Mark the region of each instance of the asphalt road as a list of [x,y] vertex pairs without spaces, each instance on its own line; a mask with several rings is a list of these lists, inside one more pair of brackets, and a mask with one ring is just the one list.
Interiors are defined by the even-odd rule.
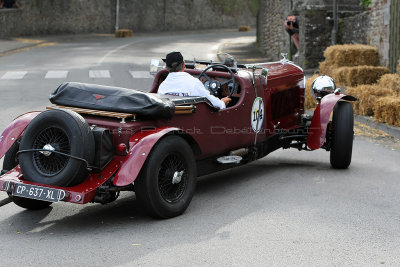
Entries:
[[[245,166],[200,178],[195,196],[185,215],[167,220],[154,220],[141,213],[132,193],[125,193],[116,201],[108,205],[90,204],[82,206],[64,203],[55,204],[49,209],[34,212],[24,210],[12,204],[0,207],[0,266],[192,266],[400,266],[400,174],[400,143],[392,138],[362,133],[355,139],[352,164],[348,170],[333,170],[329,163],[329,153],[322,150],[307,152],[292,150],[279,150],[265,158]],[[55,45],[33,49],[0,57],[0,77],[14,77],[14,79],[0,79],[0,129],[4,128],[13,117],[29,110],[42,110],[48,103],[47,96],[63,81],[78,81],[144,89],[149,89],[153,81],[145,75],[151,58],[162,58],[168,51],[181,50],[186,58],[208,59],[214,57],[222,43],[255,41],[254,33],[240,33],[233,31],[212,31],[213,32],[146,35],[139,35],[129,39],[116,39],[108,36],[82,36],[62,41]],[[0,192],[0,200],[5,198],[5,192]]]

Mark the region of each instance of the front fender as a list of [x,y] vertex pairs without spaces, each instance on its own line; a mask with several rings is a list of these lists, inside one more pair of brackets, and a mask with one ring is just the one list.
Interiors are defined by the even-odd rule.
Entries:
[[125,186],[130,184],[134,182],[143,166],[147,158],[155,144],[165,135],[173,131],[180,131],[180,129],[174,127],[164,128],[160,128],[148,130],[144,130],[134,134],[130,137],[129,144],[130,149],[126,159],[121,166],[113,181],[114,185],[119,186]]
[[10,148],[13,144],[22,134],[27,126],[31,121],[34,118],[40,113],[42,112],[38,111],[35,111],[33,112],[26,113],[22,115],[21,115],[12,121],[3,132],[0,137],[0,157],[1,159]]
[[314,112],[313,118],[311,123],[307,139],[307,144],[310,149],[314,150],[320,148],[324,144],[326,137],[326,133],[328,122],[329,124],[330,115],[334,108],[337,102],[341,99],[350,101],[354,101],[357,99],[349,95],[339,94],[329,94],[322,98],[320,102]]

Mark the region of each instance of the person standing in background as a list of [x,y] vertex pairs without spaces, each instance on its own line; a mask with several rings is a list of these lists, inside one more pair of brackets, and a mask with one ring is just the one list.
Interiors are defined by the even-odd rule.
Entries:
[[294,43],[297,50],[296,54],[293,56],[296,57],[298,56],[299,46],[299,17],[292,14],[287,16],[284,24],[287,32],[290,35],[293,42]]

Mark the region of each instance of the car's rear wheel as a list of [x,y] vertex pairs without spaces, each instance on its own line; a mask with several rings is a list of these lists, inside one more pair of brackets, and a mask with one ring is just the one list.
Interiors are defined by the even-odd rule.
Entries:
[[[43,209],[51,205],[52,203],[50,202],[31,199],[18,197],[10,195],[9,195],[14,203],[19,206],[26,209],[33,210],[38,210]],[[7,170],[8,171],[12,169],[19,164],[18,163],[17,153],[19,149],[19,141],[21,140],[17,140],[6,153],[4,157],[3,164],[3,170]]]
[[[94,157],[94,138],[89,126],[81,116],[73,111],[58,109],[44,111],[32,120],[26,129],[21,141],[19,159],[21,169],[25,180],[42,184],[61,186],[73,186],[79,184],[86,178],[88,173],[87,167],[93,163]],[[37,151],[44,149],[48,151]]]
[[196,183],[196,166],[193,151],[185,140],[178,136],[167,136],[159,141],[155,146],[147,159],[139,176],[135,182],[135,191],[137,199],[148,214],[156,218],[169,218],[177,216],[183,213],[187,208],[194,194]]
[[332,130],[330,161],[332,167],[338,169],[346,169],[350,165],[352,156],[352,152],[354,133],[353,126],[354,128],[354,122],[353,109],[351,103],[342,101],[339,101],[336,105],[333,111]]

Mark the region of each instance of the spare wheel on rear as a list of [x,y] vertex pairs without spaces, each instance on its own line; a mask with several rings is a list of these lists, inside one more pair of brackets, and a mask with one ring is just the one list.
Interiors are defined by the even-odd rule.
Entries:
[[[27,181],[50,185],[63,186],[73,186],[82,182],[88,175],[87,167],[93,163],[95,150],[94,139],[90,128],[82,116],[73,111],[61,109],[54,109],[42,112],[32,120],[26,129],[21,140],[20,146],[19,161],[22,173]],[[45,148],[46,151],[37,151]]]

